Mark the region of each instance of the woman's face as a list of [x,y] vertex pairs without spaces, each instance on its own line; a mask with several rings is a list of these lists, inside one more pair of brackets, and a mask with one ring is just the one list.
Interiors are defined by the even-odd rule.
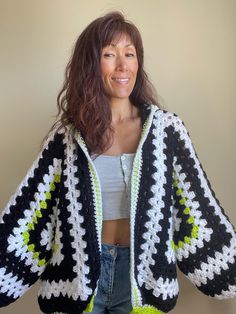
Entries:
[[138,67],[138,62],[137,57],[136,50],[130,39],[127,35],[122,35],[119,40],[103,48],[101,54],[101,73],[104,86],[106,92],[110,98],[110,101],[117,99],[128,99],[134,87],[137,75]]

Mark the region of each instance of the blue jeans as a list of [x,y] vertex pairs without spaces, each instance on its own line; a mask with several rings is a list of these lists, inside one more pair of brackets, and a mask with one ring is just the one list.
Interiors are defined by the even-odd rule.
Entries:
[[94,299],[93,314],[103,314],[107,313],[120,314],[128,314],[132,311],[131,298],[130,273],[129,275],[130,267],[130,247],[128,246],[108,244],[102,243],[101,266],[101,272],[100,277],[98,283],[98,290],[96,295]]

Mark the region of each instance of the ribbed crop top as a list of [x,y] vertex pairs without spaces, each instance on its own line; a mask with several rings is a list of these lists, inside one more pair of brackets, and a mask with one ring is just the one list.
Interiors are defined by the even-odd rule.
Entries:
[[126,218],[130,218],[130,189],[131,187],[130,182],[133,160],[136,153],[123,153],[123,154],[116,156],[100,155],[94,159],[94,163],[100,180],[102,197],[103,209],[103,220],[110,220]]

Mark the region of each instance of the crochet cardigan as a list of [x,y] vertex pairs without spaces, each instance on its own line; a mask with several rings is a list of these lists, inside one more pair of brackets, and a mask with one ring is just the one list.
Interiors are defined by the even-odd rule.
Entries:
[[[130,271],[132,314],[144,313],[157,314],[170,311],[176,305],[179,289],[176,272],[176,265],[200,291],[207,295],[220,299],[236,297],[236,236],[235,231],[214,193],[198,158],[188,132],[182,120],[175,114],[151,105],[143,105],[141,110],[142,124],[142,135],[134,158],[131,179],[130,234]],[[38,295],[39,306],[43,313],[74,313],[91,312],[98,285],[100,270],[102,216],[102,202],[99,178],[92,159],[80,132],[72,128],[53,130],[35,161],[1,215],[0,224],[0,307],[6,306],[22,296],[36,281],[41,280]]]

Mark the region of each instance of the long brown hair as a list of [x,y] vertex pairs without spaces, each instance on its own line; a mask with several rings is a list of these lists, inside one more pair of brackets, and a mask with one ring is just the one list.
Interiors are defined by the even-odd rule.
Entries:
[[155,90],[150,82],[146,73],[143,67],[143,48],[142,39],[139,31],[135,25],[125,19],[122,13],[114,11],[98,18],[89,24],[80,35],[76,41],[72,55],[65,72],[65,80],[62,88],[57,98],[58,114],[60,127],[71,124],[78,129],[83,137],[90,152],[100,154],[111,146],[114,131],[111,125],[112,118],[109,103],[109,99],[105,92],[101,76],[100,65],[100,61],[102,48],[110,44],[115,39],[125,33],[130,38],[136,49],[138,64],[138,70],[136,82],[133,90],[130,96],[130,100],[136,107],[140,107],[144,104],[152,104],[159,106]]

